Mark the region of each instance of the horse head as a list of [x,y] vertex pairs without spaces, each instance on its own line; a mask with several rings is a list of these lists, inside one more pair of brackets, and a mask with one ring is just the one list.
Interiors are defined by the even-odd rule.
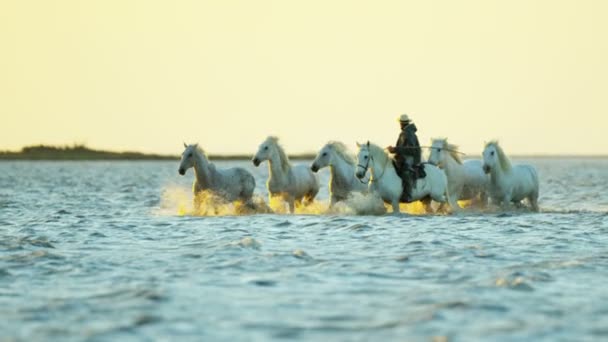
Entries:
[[366,144],[359,144],[357,141],[357,146],[358,150],[357,155],[357,168],[355,174],[356,178],[363,179],[369,167],[370,160],[372,160],[371,152],[370,147],[370,143],[368,140]]
[[447,143],[446,139],[432,139],[431,150],[428,160],[428,162],[436,166],[440,166],[445,157],[444,153],[446,152]]
[[290,166],[290,162],[288,157],[281,145],[279,143],[277,137],[273,136],[269,136],[259,147],[257,151],[252,160],[253,163],[256,167],[260,165],[263,161],[276,159],[277,157],[280,164],[281,169],[286,172]]
[[253,163],[256,167],[259,166],[262,162],[270,159],[273,152],[274,147],[274,143],[270,136],[265,141],[260,144],[257,151],[252,160]]
[[332,161],[333,153],[332,144],[328,143],[319,151],[317,155],[313,161],[311,165],[311,169],[313,172],[317,172],[321,169],[325,167],[330,166]]
[[185,175],[186,171],[190,168],[194,166],[194,155],[197,151],[198,147],[198,144],[194,144],[188,145],[184,143],[185,150],[182,154],[179,167],[177,172],[181,175]]
[[503,166],[501,164],[501,159],[504,159],[501,156],[502,151],[496,141],[493,141],[486,144],[482,155],[483,157],[483,169],[486,174],[489,173],[493,170]]

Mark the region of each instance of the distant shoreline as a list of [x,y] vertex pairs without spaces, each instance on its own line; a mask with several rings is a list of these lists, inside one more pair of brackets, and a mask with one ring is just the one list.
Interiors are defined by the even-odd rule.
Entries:
[[[57,146],[37,145],[24,147],[21,151],[17,152],[7,151],[0,151],[0,161],[14,161],[19,160],[46,161],[69,161],[88,160],[92,161],[101,160],[119,160],[146,161],[179,160],[181,156],[177,155],[149,154],[138,152],[116,152],[92,149],[83,145],[65,146]],[[209,160],[222,160],[226,161],[239,160],[247,160],[251,159],[253,155],[237,154],[235,155],[209,155]],[[292,160],[301,160],[314,159],[315,154],[298,154],[289,156]]]
[[[149,154],[138,152],[116,152],[92,149],[83,145],[63,146],[64,147],[41,145],[24,147],[20,152],[4,151],[0,151],[0,161],[16,161],[20,160],[41,161],[76,161],[80,160],[85,161],[109,160],[114,161],[122,160],[131,161],[148,161],[179,160],[181,156],[177,155]],[[510,158],[521,159],[608,159],[608,155],[514,155]],[[213,161],[231,161],[250,160],[252,155],[243,154],[227,155],[214,155],[210,154],[209,159]],[[291,160],[311,160],[317,156],[312,153],[303,153],[301,154],[288,155]],[[482,157],[478,155],[466,155],[464,159],[476,158],[477,159]]]

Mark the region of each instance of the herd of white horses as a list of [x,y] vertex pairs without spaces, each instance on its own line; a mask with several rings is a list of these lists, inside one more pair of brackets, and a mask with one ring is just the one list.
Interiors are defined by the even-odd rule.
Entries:
[[[353,192],[371,193],[379,196],[386,203],[391,205],[394,213],[398,213],[402,190],[402,182],[389,155],[384,149],[372,143],[357,144],[357,156],[351,156],[342,142],[330,142],[321,148],[311,165],[292,165],[277,138],[270,136],[262,142],[252,160],[256,167],[267,160],[269,171],[267,186],[270,202],[277,196],[288,204],[290,212],[294,214],[296,203],[308,204],[313,201],[319,190],[319,182],[316,172],[325,167],[330,169],[329,189],[331,206],[348,199]],[[439,202],[438,211],[464,211],[457,201],[470,200],[486,207],[489,199],[492,204],[508,209],[512,206],[522,206],[522,201],[526,200],[532,210],[538,211],[539,182],[536,170],[528,164],[512,165],[497,141],[486,143],[481,160],[462,160],[456,146],[448,143],[446,139],[433,139],[428,160],[423,165],[426,176],[415,181],[411,198],[422,202],[427,213],[433,211],[431,201]],[[182,176],[190,168],[194,168],[195,176],[193,191],[195,196],[202,191],[209,191],[229,202],[238,200],[244,203],[251,203],[255,187],[255,179],[249,171],[240,167],[220,169],[210,162],[202,148],[195,144],[190,145],[184,144],[185,149],[182,155],[178,171]]]

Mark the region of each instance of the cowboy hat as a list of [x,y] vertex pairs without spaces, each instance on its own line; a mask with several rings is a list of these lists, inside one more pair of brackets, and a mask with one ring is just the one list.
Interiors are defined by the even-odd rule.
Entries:
[[407,114],[403,114],[398,117],[397,116],[397,121],[400,122],[410,122],[411,120]]

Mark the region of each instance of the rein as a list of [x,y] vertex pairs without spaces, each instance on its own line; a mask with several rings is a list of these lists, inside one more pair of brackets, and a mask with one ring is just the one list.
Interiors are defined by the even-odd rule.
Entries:
[[[442,147],[441,149],[447,151],[457,153],[462,155],[466,155],[466,153],[460,152],[460,151]],[[431,149],[435,147],[431,146],[420,146],[420,148],[426,148]],[[410,148],[412,147],[408,147],[406,148]]]
[[[431,149],[435,147],[431,146],[419,146],[415,147],[407,146],[403,146],[400,148],[411,149],[415,149],[420,148],[420,149],[424,148],[427,149]],[[460,152],[460,151],[442,147],[441,149],[447,151],[457,153],[462,155],[466,155],[466,153]]]

